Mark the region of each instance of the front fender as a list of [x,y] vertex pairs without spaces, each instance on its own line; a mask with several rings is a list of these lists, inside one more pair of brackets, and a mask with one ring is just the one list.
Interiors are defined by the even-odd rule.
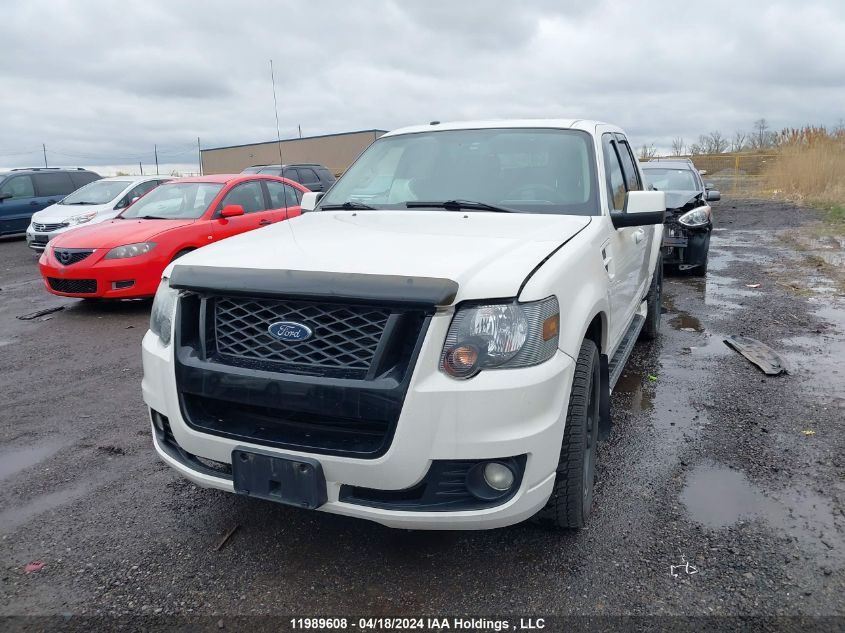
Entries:
[[[609,281],[601,254],[601,233],[597,230],[592,230],[588,227],[551,257],[526,281],[519,296],[520,301],[534,301],[553,295],[558,298],[561,313],[559,349],[573,358],[577,358],[581,344],[593,319],[599,316],[601,325],[601,352],[607,354],[607,333],[609,329],[608,317],[610,310],[608,293]],[[598,228],[598,223],[593,223],[593,227]]]

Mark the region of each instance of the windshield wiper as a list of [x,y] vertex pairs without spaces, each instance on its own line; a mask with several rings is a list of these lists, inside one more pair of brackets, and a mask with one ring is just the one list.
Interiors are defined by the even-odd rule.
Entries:
[[68,203],[66,202],[62,202],[61,204],[70,206],[73,205],[96,205],[101,203],[99,203],[86,201],[81,201],[77,202],[72,202]]
[[139,219],[158,220],[171,219],[169,218],[164,217],[149,215],[146,215],[142,216],[138,216],[127,218],[130,219]]
[[352,200],[349,200],[341,204],[323,205],[319,206],[321,210],[373,210],[376,208],[364,203]]
[[406,208],[443,208],[449,210],[453,210],[470,209],[509,213],[519,213],[520,211],[506,207],[493,205],[487,203],[476,201],[457,199],[443,201],[409,201],[405,203]]

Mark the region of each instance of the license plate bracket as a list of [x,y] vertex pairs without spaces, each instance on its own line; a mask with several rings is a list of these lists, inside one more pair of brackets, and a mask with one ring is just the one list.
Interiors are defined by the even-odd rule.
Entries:
[[264,499],[301,508],[315,509],[327,502],[327,490],[325,478],[320,462],[314,459],[302,457],[281,457],[273,453],[252,449],[244,449],[239,447],[232,450],[232,472],[235,492],[242,495]]

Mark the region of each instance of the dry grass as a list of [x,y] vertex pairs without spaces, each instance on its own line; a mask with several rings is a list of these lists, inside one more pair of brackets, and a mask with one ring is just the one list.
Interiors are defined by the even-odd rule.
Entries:
[[822,128],[808,128],[783,132],[785,139],[778,152],[778,158],[769,165],[764,173],[764,188],[796,201],[828,209],[832,220],[842,222],[845,218],[845,156],[845,131],[828,132]]

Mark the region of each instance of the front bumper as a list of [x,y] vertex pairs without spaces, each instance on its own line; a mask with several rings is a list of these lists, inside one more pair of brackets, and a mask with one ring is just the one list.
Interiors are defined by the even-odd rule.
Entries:
[[[65,266],[56,260],[50,248],[43,251],[38,263],[46,291],[56,295],[73,297],[115,299],[150,297],[155,294],[163,270],[167,262],[158,260],[150,254],[124,259],[104,259],[108,249],[95,249],[94,253],[82,261]],[[72,282],[86,282],[81,284]]]
[[[280,456],[305,457],[319,460],[326,478],[327,500],[318,510],[376,521],[387,526],[414,529],[489,529],[517,523],[531,517],[544,506],[552,490],[559,458],[574,361],[561,351],[544,364],[528,368],[486,371],[468,381],[455,381],[437,370],[441,347],[452,315],[435,315],[425,337],[389,450],[375,460],[299,452],[250,443],[200,432],[188,426],[181,415],[175,377],[173,347],[162,345],[158,337],[148,331],[143,342],[143,396],[148,407],[168,417],[174,442],[190,455],[230,465],[232,452],[237,447],[275,453]],[[518,491],[501,504],[476,510],[434,511],[385,509],[342,500],[342,486],[395,491],[411,488],[421,482],[435,461],[497,459],[512,456],[525,456],[525,465]],[[232,480],[200,468],[163,447],[154,434],[154,445],[161,459],[185,477],[199,485],[234,492]]]

